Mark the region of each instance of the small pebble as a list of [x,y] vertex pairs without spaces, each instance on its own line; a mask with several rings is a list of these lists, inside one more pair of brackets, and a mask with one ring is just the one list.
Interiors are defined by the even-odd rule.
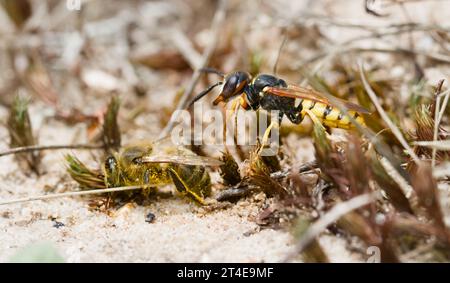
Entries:
[[65,224],[61,222],[54,220],[53,228],[54,227],[58,229],[65,226]]
[[153,223],[156,217],[153,213],[151,213],[151,212],[147,214],[145,218],[145,222],[149,223]]

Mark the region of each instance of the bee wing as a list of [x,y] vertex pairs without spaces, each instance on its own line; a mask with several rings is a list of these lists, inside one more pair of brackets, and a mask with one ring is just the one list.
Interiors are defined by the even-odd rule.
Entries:
[[[298,99],[304,99],[322,103],[329,105],[333,105],[323,94],[313,89],[309,88],[302,87],[294,85],[290,85],[286,88],[280,87],[265,87],[264,91],[273,95]],[[335,97],[338,100],[349,110],[352,110],[361,113],[370,114],[371,112],[363,107],[357,104],[352,103],[348,101]]]
[[223,164],[223,162],[219,160],[213,158],[193,155],[186,156],[180,155],[153,155],[149,156],[145,156],[141,158],[141,162],[148,163],[171,163],[187,165],[204,166],[219,166]]

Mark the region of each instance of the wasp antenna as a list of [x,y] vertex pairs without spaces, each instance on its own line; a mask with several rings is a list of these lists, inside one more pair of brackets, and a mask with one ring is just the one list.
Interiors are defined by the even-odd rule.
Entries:
[[225,73],[217,69],[210,67],[205,67],[200,69],[200,72],[209,73],[215,74],[221,76],[221,77],[225,77]]
[[196,102],[202,98],[210,92],[216,87],[224,83],[220,81],[210,86],[199,94],[189,103],[188,108],[189,108]]

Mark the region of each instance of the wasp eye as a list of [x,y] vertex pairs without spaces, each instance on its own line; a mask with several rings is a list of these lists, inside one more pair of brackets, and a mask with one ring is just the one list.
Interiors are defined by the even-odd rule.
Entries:
[[225,83],[219,96],[214,100],[213,104],[216,105],[220,102],[222,101],[226,101],[232,97],[241,94],[244,90],[245,86],[249,83],[250,79],[250,75],[248,73],[242,72],[235,72],[227,77],[225,80]]
[[238,82],[238,75],[236,74],[231,75],[226,81],[221,94],[226,99],[230,97],[235,93]]

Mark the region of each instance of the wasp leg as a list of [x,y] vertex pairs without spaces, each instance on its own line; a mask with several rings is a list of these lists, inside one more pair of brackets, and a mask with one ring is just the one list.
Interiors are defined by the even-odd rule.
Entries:
[[294,111],[286,113],[286,117],[288,118],[291,123],[299,125],[297,124],[299,124],[303,121],[304,117],[302,113],[302,104],[300,103],[298,107]]
[[235,139],[237,134],[236,134],[238,126],[238,116],[237,111],[239,110],[240,106],[238,99],[235,99],[233,102],[231,110],[232,110],[232,113],[231,118],[234,114],[234,130],[233,128],[234,133],[233,134]]
[[264,134],[262,139],[261,146],[258,153],[259,154],[268,142],[271,131],[274,128],[278,130],[281,124],[282,119],[285,113],[281,112],[280,113],[277,120],[274,119],[272,120],[269,126],[266,130]]
[[262,139],[261,148],[263,148],[266,144],[268,141],[270,133],[273,127],[274,127],[278,128],[279,126],[277,122],[272,120],[269,126],[266,130],[264,134]]
[[236,113],[240,105],[239,103],[239,99],[235,99],[232,101],[231,108],[231,116]]

